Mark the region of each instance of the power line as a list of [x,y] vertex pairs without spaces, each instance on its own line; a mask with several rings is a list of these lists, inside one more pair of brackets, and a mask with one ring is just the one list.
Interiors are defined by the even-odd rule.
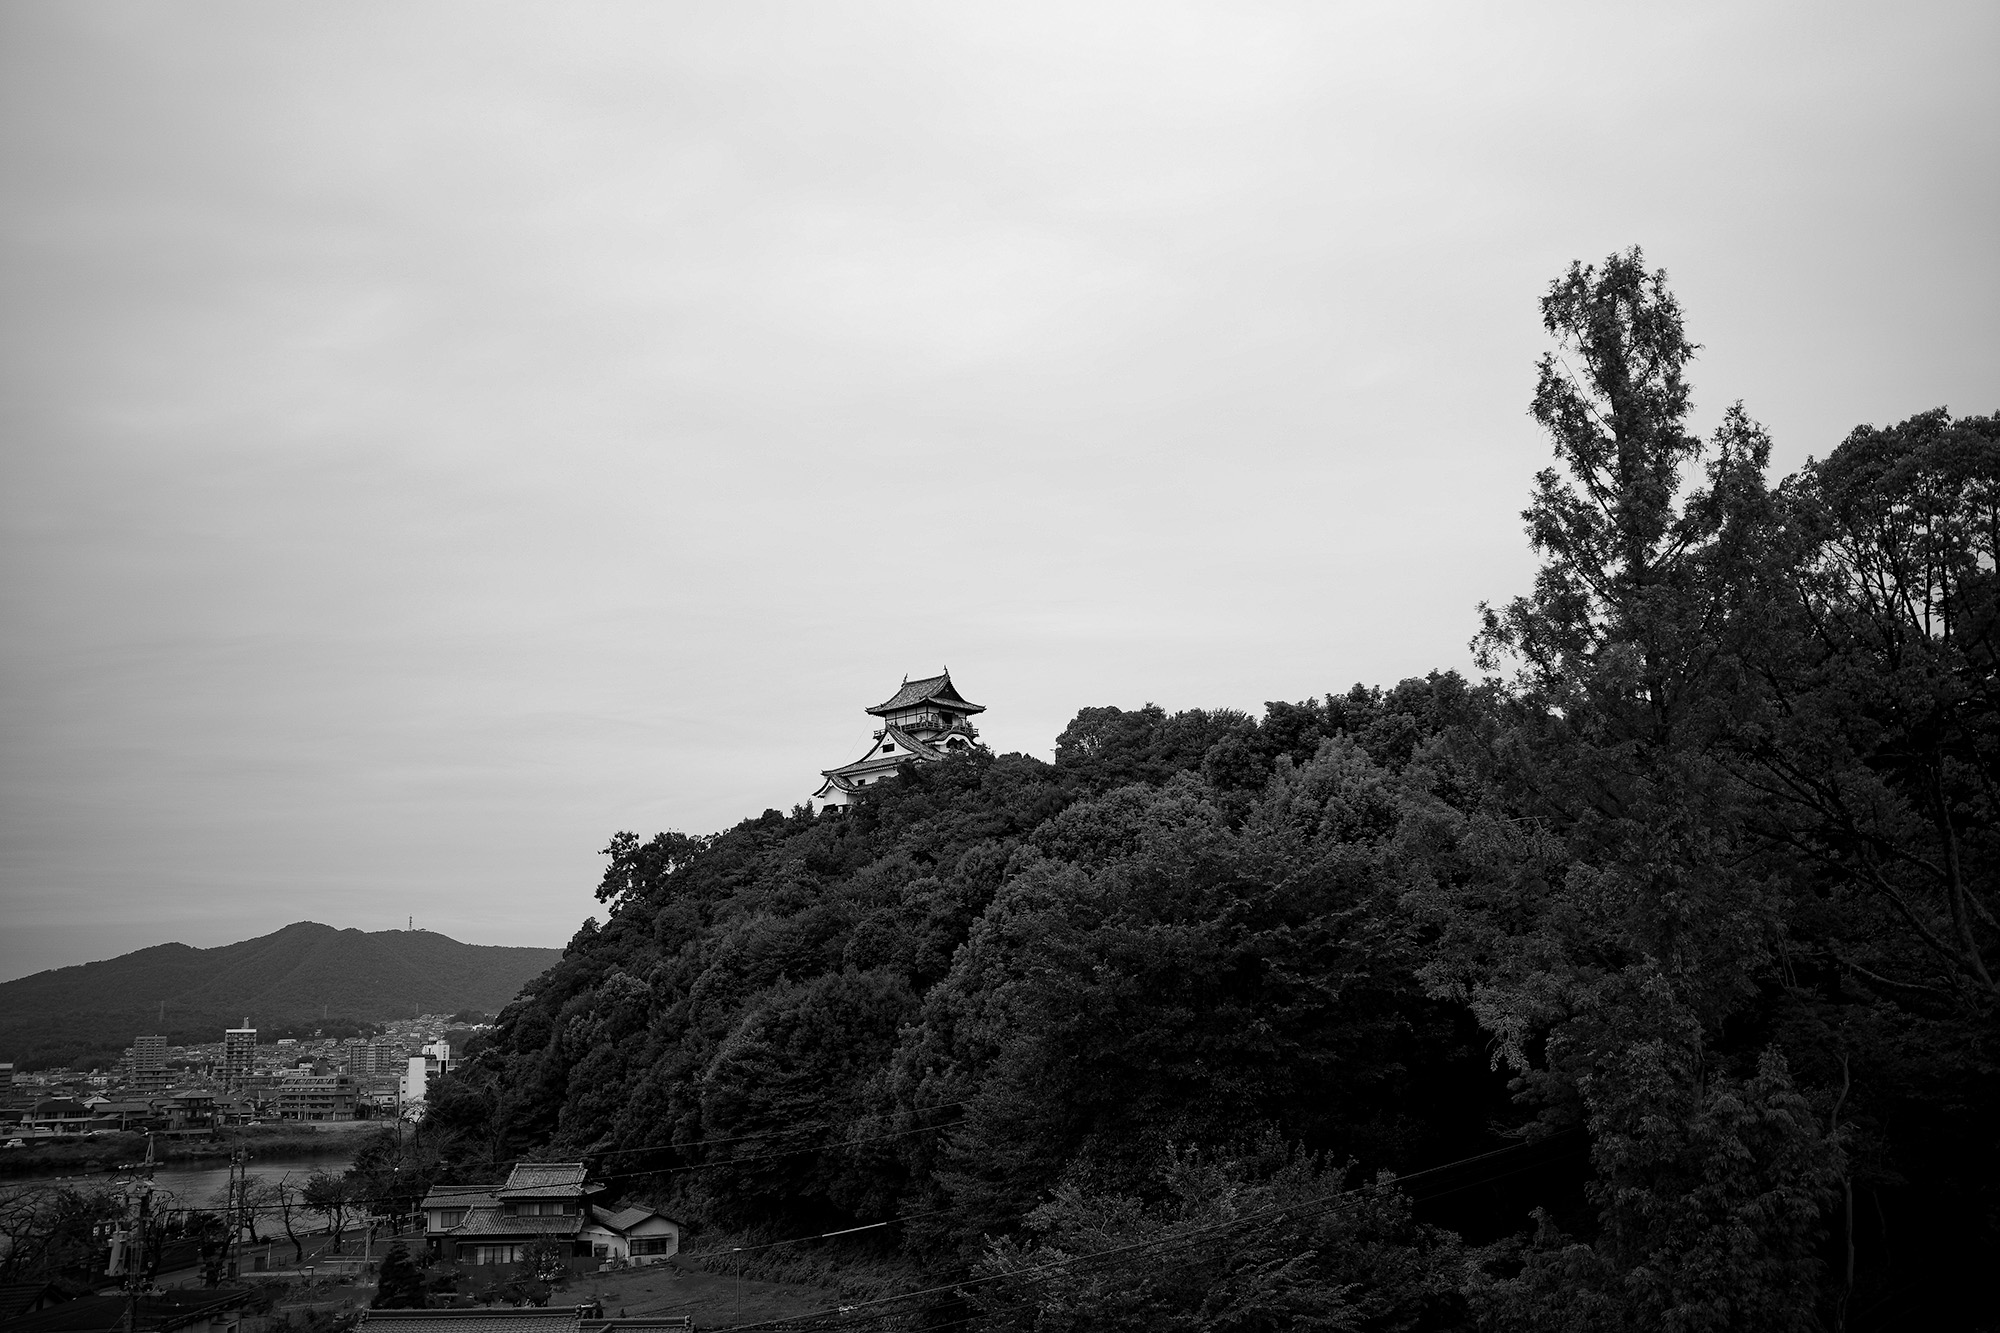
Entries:
[[679,1257],[692,1259],[731,1254],[748,1253],[809,1241],[826,1239],[879,1229],[910,1220],[956,1211],[952,1208],[941,1208],[896,1217],[868,1224],[749,1246],[738,1246],[701,1251],[681,1251]]
[[[1415,1180],[1536,1148],[1539,1144],[1515,1144],[1352,1189],[1344,1187],[1316,1197],[1276,1204],[1254,1212],[1079,1255],[1071,1255],[1022,1268],[805,1313],[784,1319],[731,1326],[722,1333],[778,1327],[804,1321],[862,1314],[865,1320],[888,1315],[896,1304],[922,1297],[962,1292],[967,1288],[991,1283],[1028,1280],[1092,1262],[1147,1250],[1165,1252],[1191,1245],[1223,1232],[1282,1219],[1289,1214],[1319,1212],[1340,1198],[1376,1190],[1398,1189]],[[910,1220],[957,1211],[946,1207],[848,1228],[745,1247],[693,1252],[688,1258],[745,1253],[873,1230]],[[963,1124],[962,1119],[914,1129],[789,1152],[679,1168],[675,1170],[697,1170],[802,1155],[842,1146],[878,1141]],[[168,1209],[169,1213],[213,1213],[238,1216],[283,1212],[292,1207],[330,1218],[332,1213],[296,1203],[229,1208],[195,1207]],[[1441,1197],[1531,1169],[1533,1163],[1426,1194]],[[401,1195],[348,1200],[348,1206],[359,1207]],[[636,1171],[623,1176],[658,1175],[670,1172]]]
[[[842,1122],[840,1117],[826,1117],[802,1122],[792,1128],[766,1131],[754,1134],[681,1142],[670,1141],[626,1148],[595,1150],[581,1150],[580,1155],[587,1158],[609,1156],[668,1149],[682,1149],[774,1137],[796,1132],[801,1128]],[[878,1119],[894,1115],[920,1114],[930,1111],[939,1111],[972,1105],[971,1099],[954,1102],[937,1104],[909,1111],[863,1113],[854,1119]]]
[[[1323,1209],[1339,1198],[1371,1191],[1401,1188],[1406,1182],[1537,1146],[1524,1143],[1493,1150],[1354,1189],[1342,1188],[1314,1198],[1277,1204],[1258,1211],[1180,1231],[1015,1270],[978,1277],[785,1318],[731,1326],[717,1333],[739,1333],[743,1330],[779,1327],[799,1321],[841,1316],[860,1311],[877,1311],[901,1301],[962,1290],[989,1283],[1027,1279],[1097,1260],[1148,1249],[1166,1250],[1195,1243],[1216,1234],[1263,1220],[1278,1221],[1291,1213]],[[1458,1186],[1439,1192],[1440,1197],[1469,1186]],[[1487,1183],[1484,1179],[1467,1184]]]
[[815,1153],[832,1149],[859,1145],[955,1127],[964,1123],[963,1118],[927,1126],[920,1126],[910,1129],[782,1152],[725,1159],[718,1162],[690,1164],[674,1167],[606,1174],[600,1178],[605,1180],[643,1176],[665,1175],[776,1160]]
[[[786,1151],[669,1167],[609,1173],[598,1176],[599,1180],[617,1180],[686,1173],[781,1160],[951,1128],[964,1123],[963,1118],[889,1133],[814,1145]],[[280,1214],[288,1207],[284,1204],[265,1204],[233,1208],[204,1205],[175,1206],[169,1211],[186,1214],[212,1213],[225,1215]],[[370,1204],[408,1198],[403,1194],[380,1194],[368,1196],[351,1197],[345,1201],[346,1206],[359,1209]],[[105,1181],[107,1185],[137,1182],[142,1177],[128,1176],[120,1180]],[[319,1209],[300,1204],[288,1206],[327,1215]],[[499,1183],[489,1187],[476,1186],[463,1188],[501,1188]]]

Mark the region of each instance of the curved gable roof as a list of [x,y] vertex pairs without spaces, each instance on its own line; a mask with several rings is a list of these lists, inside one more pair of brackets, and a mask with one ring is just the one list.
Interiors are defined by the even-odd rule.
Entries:
[[934,701],[947,705],[959,712],[974,713],[985,711],[983,707],[966,700],[955,690],[948,671],[938,676],[905,682],[896,694],[883,703],[864,710],[868,714],[877,715]]
[[514,1167],[504,1185],[494,1193],[499,1199],[577,1197],[585,1193],[586,1169],[581,1163],[521,1163]]

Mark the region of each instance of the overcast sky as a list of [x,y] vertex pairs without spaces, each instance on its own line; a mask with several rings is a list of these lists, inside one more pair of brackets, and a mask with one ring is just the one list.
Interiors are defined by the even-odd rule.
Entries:
[[1518,514],[1549,449],[1527,418],[1542,289],[1566,264],[1636,243],[1669,272],[1703,351],[1693,373],[1705,426],[1737,397],[1773,431],[1783,472],[1861,423],[2000,408],[2000,6],[1971,4],[966,4],[8,3],[0,12],[4,379],[0,443],[0,977],[174,940],[213,946],[305,918],[375,930],[416,922],[472,942],[561,944],[585,915],[611,832],[709,831],[807,797],[820,771],[862,753],[871,703],[948,663],[994,748],[1042,754],[1081,705],[1241,706],[1467,666],[1475,603],[1523,591],[1533,569]]

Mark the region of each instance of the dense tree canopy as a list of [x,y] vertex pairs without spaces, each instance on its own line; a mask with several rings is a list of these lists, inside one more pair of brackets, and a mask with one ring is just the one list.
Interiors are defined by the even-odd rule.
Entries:
[[1085,707],[1057,740],[1054,763],[982,751],[904,770],[841,817],[771,811],[715,836],[617,834],[592,919],[437,1097],[431,1128],[454,1171],[521,1156],[588,1156],[609,1179],[704,1223],[790,1234],[903,1217],[893,1243],[965,1292],[957,1317],[1008,1328],[1863,1328],[1914,1313],[1953,1327],[1970,1274],[2000,1246],[2000,1067],[1995,820],[2000,420],[1931,411],[1884,430],[1866,426],[1794,477],[1770,483],[1766,435],[1739,406],[1704,440],[1689,428],[1691,342],[1667,282],[1634,251],[1562,275],[1542,304],[1552,342],[1530,409],[1556,451],[1523,516],[1543,566],[1531,592],[1484,615],[1478,683],[1447,673],[1241,712]]

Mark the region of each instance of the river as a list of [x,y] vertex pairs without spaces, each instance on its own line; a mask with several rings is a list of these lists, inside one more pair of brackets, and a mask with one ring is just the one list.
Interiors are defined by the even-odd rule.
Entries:
[[[196,1161],[169,1162],[155,1167],[151,1178],[156,1192],[168,1193],[178,1206],[203,1206],[221,1193],[227,1183],[230,1168],[227,1158],[209,1158]],[[288,1174],[299,1180],[317,1169],[339,1174],[353,1162],[353,1148],[344,1142],[326,1152],[311,1154],[293,1152],[252,1156],[247,1165],[248,1173],[274,1183]],[[113,1185],[134,1178],[135,1172],[129,1170],[63,1174],[54,1172],[0,1179],[0,1192],[10,1193],[19,1188],[39,1184],[59,1183],[84,1188]]]

